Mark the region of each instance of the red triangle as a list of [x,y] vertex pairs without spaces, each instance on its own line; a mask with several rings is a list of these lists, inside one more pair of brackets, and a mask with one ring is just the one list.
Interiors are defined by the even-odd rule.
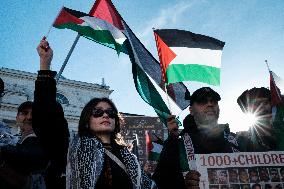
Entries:
[[123,30],[124,29],[121,20],[122,22],[122,20],[119,14],[114,6],[110,0],[97,0],[93,6],[89,14],[92,16],[99,18],[108,22],[113,25],[117,28],[121,30]]
[[72,22],[70,23],[82,24],[84,21],[71,14],[63,8],[62,9],[58,16],[54,22],[55,23],[52,25],[57,26],[67,23],[69,23]]
[[271,100],[271,105],[274,106],[281,104],[282,104],[282,102],[279,88],[276,85],[274,81],[274,79],[272,74],[270,71],[270,84]]
[[164,80],[167,81],[166,76],[166,71],[168,67],[168,66],[173,59],[177,56],[164,42],[158,35],[158,34],[154,32],[156,42],[160,63],[162,70]]
[[146,138],[146,148],[148,153],[153,149],[153,145],[149,134],[148,132],[145,132]]

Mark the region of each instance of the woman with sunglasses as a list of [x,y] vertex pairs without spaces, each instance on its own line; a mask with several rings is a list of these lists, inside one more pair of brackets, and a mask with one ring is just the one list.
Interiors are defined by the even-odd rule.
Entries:
[[[94,98],[88,102],[82,110],[79,122],[78,133],[71,142],[69,146],[69,151],[67,161],[67,173],[66,180],[67,188],[78,189],[82,188],[111,189],[121,188],[126,189],[149,189],[154,186],[154,182],[148,178],[141,168],[136,156],[129,151],[126,146],[118,143],[117,136],[120,130],[120,119],[118,115],[118,111],[113,102],[107,98]],[[52,80],[48,85],[53,85],[52,87],[46,86],[44,87],[55,89],[49,96],[53,96],[53,99],[44,99],[47,101],[54,101],[56,90],[55,82],[50,70],[50,66],[52,58],[52,51],[49,46],[47,41],[44,38],[40,43],[37,49],[40,57],[40,62],[41,70],[45,70],[45,76],[37,76],[42,80]],[[52,92],[45,90],[43,86],[41,89],[45,95]],[[35,94],[40,92],[38,86],[36,85]]]

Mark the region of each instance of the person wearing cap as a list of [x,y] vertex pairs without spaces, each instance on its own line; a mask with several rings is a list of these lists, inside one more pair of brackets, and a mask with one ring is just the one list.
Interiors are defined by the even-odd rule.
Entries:
[[16,145],[5,145],[0,148],[0,188],[10,187],[21,188],[45,188],[44,179],[43,175],[46,168],[48,164],[48,160],[44,151],[38,139],[33,130],[32,125],[32,108],[33,104],[31,101],[27,101],[18,106],[18,112],[16,118],[16,122],[20,129],[20,139]]
[[[64,139],[66,135],[63,131],[64,121],[64,115],[62,110],[60,114],[55,112],[56,106],[56,83],[54,77],[56,72],[50,70],[50,66],[52,58],[53,52],[49,46],[47,41],[43,38],[37,48],[40,59],[40,68],[35,85],[35,93],[34,120],[41,120],[45,122],[37,128],[38,133],[42,133],[41,137],[53,150],[53,152],[58,152],[57,157],[65,158],[65,162],[60,162],[58,158],[54,163],[60,166],[66,166],[67,158],[66,188],[79,189],[84,188],[111,189],[148,189],[152,188],[156,185],[145,173],[140,164],[136,156],[128,150],[128,146],[124,142],[120,134],[120,126],[121,120],[117,109],[114,103],[109,98],[93,98],[85,105],[81,113],[78,125],[78,132],[73,138],[68,149],[68,145]],[[62,185],[54,185],[54,188],[63,188]],[[52,138],[45,137],[44,135],[52,134]],[[45,111],[49,114],[45,116]],[[58,151],[60,148],[62,152]],[[52,133],[56,130],[56,133]],[[68,156],[66,157],[68,150]],[[56,143],[54,141],[55,137]]]
[[256,117],[257,121],[246,131],[238,132],[238,140],[243,151],[259,151],[257,152],[266,151],[270,151],[275,149],[276,141],[273,136],[272,123],[272,115],[271,98],[271,94],[269,89],[263,87],[257,88],[253,88],[245,91],[238,97],[237,102],[243,112],[252,114]]
[[[158,165],[153,177],[159,188],[163,189],[164,188],[199,188],[199,178],[200,174],[196,171],[182,172],[182,168],[180,162],[180,143],[188,144],[192,144],[188,149],[192,150],[196,154],[223,153],[239,152],[237,141],[234,134],[230,132],[229,125],[227,124],[218,124],[219,112],[219,107],[218,103],[221,99],[219,94],[209,87],[202,87],[194,92],[190,98],[190,108],[189,106],[190,113],[183,121],[184,128],[179,134],[177,121],[175,120],[175,116],[170,116],[167,123],[169,134],[169,138],[164,142],[164,147],[161,153]],[[187,141],[191,139],[191,142]]]

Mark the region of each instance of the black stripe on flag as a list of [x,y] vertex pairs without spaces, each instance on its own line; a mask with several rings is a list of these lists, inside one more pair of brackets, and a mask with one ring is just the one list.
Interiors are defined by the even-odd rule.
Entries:
[[78,11],[64,7],[64,10],[70,14],[78,18],[85,16],[88,16],[88,14]]
[[196,48],[207,49],[218,50],[222,50],[225,44],[225,43],[217,39],[207,36],[199,34],[196,34],[189,31],[174,29],[157,29],[159,30],[154,30],[169,47],[181,47]]

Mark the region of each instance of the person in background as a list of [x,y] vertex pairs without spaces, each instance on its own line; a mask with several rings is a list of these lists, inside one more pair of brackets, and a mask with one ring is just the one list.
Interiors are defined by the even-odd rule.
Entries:
[[243,112],[247,114],[251,114],[255,117],[256,121],[253,125],[252,124],[248,130],[249,131],[245,131],[237,133],[237,137],[242,151],[252,152],[256,152],[271,151],[275,149],[276,143],[276,139],[273,137],[272,122],[271,95],[270,90],[266,88],[262,87],[260,88],[253,88],[245,91],[238,97],[237,102]]
[[48,160],[46,154],[44,150],[33,130],[32,125],[32,107],[33,103],[31,101],[27,101],[18,106],[18,112],[16,118],[17,125],[20,127],[21,134],[20,139],[16,145],[8,145],[0,147],[0,166],[1,164],[0,173],[0,188],[32,188],[45,189],[44,175],[46,167],[48,166]]
[[[69,148],[67,170],[67,188],[80,189],[80,188],[113,189],[119,188],[128,189],[138,189],[142,188],[147,189],[156,185],[148,177],[141,168],[136,156],[129,151],[127,147],[121,141],[121,137],[117,143],[116,139],[117,135],[120,131],[120,120],[117,108],[111,100],[107,98],[93,98],[86,104],[81,113],[79,121],[78,133],[71,142]],[[50,103],[55,103],[56,87],[56,83],[54,79],[55,73],[50,70],[50,66],[52,58],[52,51],[49,46],[47,41],[43,39],[38,46],[38,51],[40,58],[40,71],[36,82],[35,99],[35,103],[50,105],[45,107],[46,111],[54,112],[55,106],[51,106]],[[45,116],[50,120],[56,121],[56,117]],[[39,85],[40,81],[45,84]],[[60,114],[62,120],[64,115]],[[53,130],[50,127],[45,129]],[[36,94],[41,93],[42,95]]]
[[183,121],[184,128],[179,134],[177,121],[175,120],[175,116],[170,116],[167,123],[169,134],[168,139],[164,142],[164,146],[156,169],[153,178],[157,184],[158,188],[164,189],[165,188],[178,188],[182,189],[187,188],[198,187],[200,174],[196,171],[192,170],[187,173],[186,171],[182,171],[182,166],[180,163],[181,157],[182,159],[180,144],[193,144],[187,148],[190,149],[196,154],[223,153],[239,152],[237,142],[233,133],[230,132],[228,124],[218,124],[219,112],[219,107],[218,103],[221,99],[219,94],[209,87],[203,87],[196,90],[190,97],[190,113]]

